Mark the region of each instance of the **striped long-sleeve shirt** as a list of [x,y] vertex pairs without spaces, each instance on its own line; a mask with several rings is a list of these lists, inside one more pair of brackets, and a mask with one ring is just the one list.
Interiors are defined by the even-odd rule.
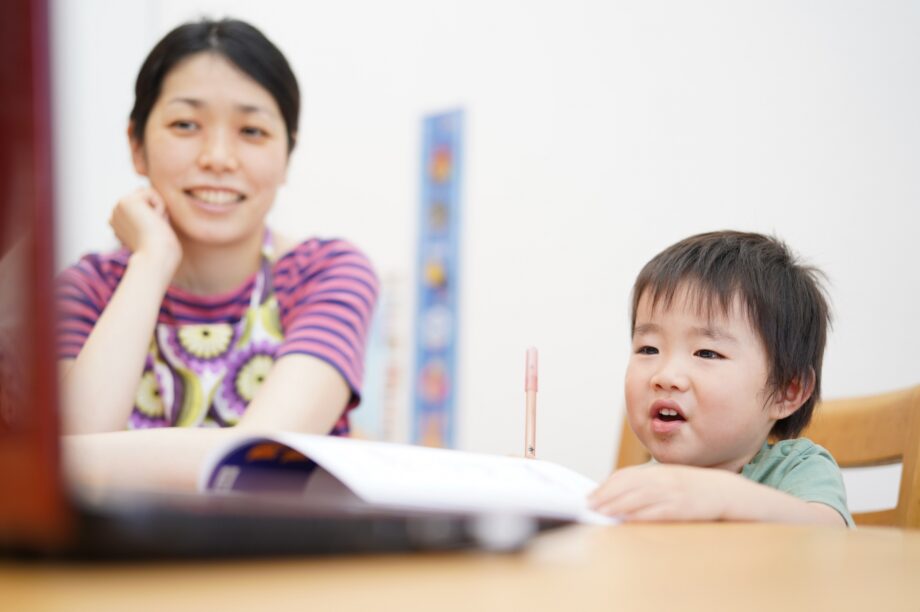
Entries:
[[[347,383],[352,393],[348,409],[359,404],[366,342],[379,287],[377,278],[369,261],[358,249],[346,241],[308,239],[272,263],[272,285],[277,302],[284,339],[275,355],[276,359],[289,354],[307,354],[323,360],[335,368]],[[131,252],[124,249],[112,253],[88,255],[59,275],[57,287],[57,300],[60,317],[57,343],[58,359],[76,358],[97,321],[124,275]],[[237,289],[220,295],[199,296],[175,287],[168,289],[160,308],[158,323],[171,325],[228,323],[235,326],[248,309],[255,282],[255,274]],[[342,420],[335,430],[348,429],[344,414]]]

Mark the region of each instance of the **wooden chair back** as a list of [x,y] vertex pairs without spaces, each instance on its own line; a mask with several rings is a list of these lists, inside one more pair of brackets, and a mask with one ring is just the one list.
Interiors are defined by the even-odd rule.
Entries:
[[639,440],[629,425],[628,419],[624,417],[621,429],[619,449],[615,467],[618,469],[635,465],[639,465],[648,462],[651,458],[651,456]]
[[827,448],[842,468],[903,463],[897,506],[891,510],[853,514],[857,524],[894,526],[920,528],[920,385],[906,389],[864,397],[829,400],[818,405],[812,421],[802,435]]

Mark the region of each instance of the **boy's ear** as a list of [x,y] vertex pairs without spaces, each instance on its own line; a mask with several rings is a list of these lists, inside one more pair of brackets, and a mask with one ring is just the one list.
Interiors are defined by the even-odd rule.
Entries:
[[779,420],[787,417],[792,414],[797,410],[811,397],[814,391],[816,375],[813,368],[809,368],[809,371],[807,375],[794,379],[786,388],[779,393],[773,406],[773,417]]
[[131,151],[133,165],[137,173],[143,176],[147,176],[147,166],[145,154],[142,143],[138,142],[134,134],[134,122],[130,120],[127,130],[127,134]]

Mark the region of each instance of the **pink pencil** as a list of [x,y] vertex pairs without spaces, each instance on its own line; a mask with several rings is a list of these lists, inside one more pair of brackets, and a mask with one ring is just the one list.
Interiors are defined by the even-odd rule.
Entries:
[[538,356],[536,347],[529,347],[526,352],[525,377],[525,450],[524,457],[532,459],[536,457],[535,447],[536,421],[536,396],[538,385]]

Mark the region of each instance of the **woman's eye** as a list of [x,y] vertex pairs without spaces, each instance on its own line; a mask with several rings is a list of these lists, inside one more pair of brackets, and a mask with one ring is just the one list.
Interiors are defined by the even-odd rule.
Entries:
[[267,132],[261,128],[252,126],[244,127],[241,131],[243,135],[251,137],[263,137],[267,136]]
[[187,120],[176,120],[171,123],[170,127],[174,128],[180,131],[191,131],[197,128],[197,124],[193,121]]
[[695,355],[704,359],[721,359],[725,357],[715,351],[707,349],[702,349],[695,352]]
[[658,354],[658,349],[652,346],[646,346],[648,345],[639,347],[636,351],[637,354],[646,355],[653,355]]

